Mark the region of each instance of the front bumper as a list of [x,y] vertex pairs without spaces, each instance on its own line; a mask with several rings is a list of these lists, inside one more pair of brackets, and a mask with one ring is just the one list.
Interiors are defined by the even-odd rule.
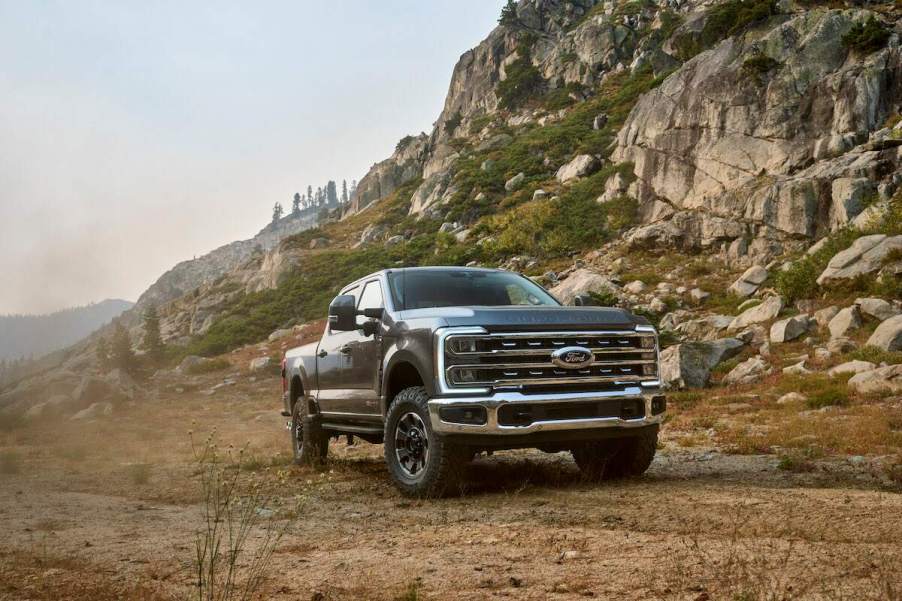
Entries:
[[[650,388],[634,385],[611,391],[587,392],[564,392],[541,394],[523,394],[519,392],[495,392],[483,396],[436,398],[429,401],[428,406],[433,431],[444,434],[518,435],[545,432],[619,428],[623,429],[640,428],[662,423],[665,414],[663,410],[655,414],[653,408],[653,400],[663,401],[663,395],[659,388]],[[588,418],[539,420],[523,425],[507,425],[499,423],[499,409],[509,405],[535,405],[547,403],[596,403],[600,401],[642,399],[645,413],[640,417],[625,419],[621,417],[594,417]],[[486,415],[485,423],[478,424],[451,422],[443,420],[441,414],[443,409],[465,409],[474,407],[484,408]]]

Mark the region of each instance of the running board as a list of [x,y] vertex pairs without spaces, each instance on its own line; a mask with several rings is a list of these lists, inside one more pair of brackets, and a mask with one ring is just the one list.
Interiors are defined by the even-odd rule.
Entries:
[[323,421],[320,425],[322,429],[326,430],[337,431],[342,433],[366,434],[371,435],[383,435],[383,427],[372,426],[344,424],[333,422],[327,422]]

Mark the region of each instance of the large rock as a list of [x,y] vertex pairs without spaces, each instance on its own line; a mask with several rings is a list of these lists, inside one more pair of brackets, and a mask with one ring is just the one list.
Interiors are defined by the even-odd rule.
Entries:
[[860,298],[855,300],[855,305],[859,307],[861,313],[880,321],[884,321],[897,315],[902,314],[902,310],[882,299],[876,298]]
[[850,247],[836,254],[830,261],[817,280],[818,285],[828,285],[832,283],[856,278],[860,276],[875,273],[881,268],[891,252],[902,250],[902,235],[890,237],[883,234],[876,234],[858,237]]
[[727,290],[738,297],[748,297],[754,294],[762,283],[768,278],[768,271],[763,267],[758,265],[754,265],[744,272]]
[[211,361],[203,357],[192,355],[187,355],[180,363],[176,370],[182,374],[187,374],[193,369]]
[[721,333],[729,326],[733,319],[733,317],[726,315],[713,314],[701,318],[688,320],[678,324],[672,329],[682,336],[691,340],[713,340],[721,337]]
[[72,397],[76,402],[85,404],[108,400],[115,392],[114,387],[108,382],[102,378],[93,376],[84,376],[79,384],[73,393]]
[[849,387],[860,393],[895,393],[902,392],[902,364],[897,364],[876,369],[856,374],[848,382]]
[[734,356],[740,352],[744,345],[741,341],[734,338],[725,338],[709,342],[687,342],[667,348],[661,353],[661,376],[665,385],[671,388],[702,388],[708,383],[712,369],[721,362]]
[[249,369],[251,372],[255,372],[263,370],[269,368],[272,364],[272,359],[267,356],[263,357],[256,358],[250,361],[249,365]]
[[620,295],[620,289],[611,279],[592,271],[583,268],[576,270],[566,279],[550,290],[553,295],[564,304],[571,304],[578,295],[591,293],[598,293],[605,291]]
[[840,364],[829,369],[827,373],[830,376],[834,376],[844,374],[856,374],[873,370],[877,367],[875,364],[867,361],[857,360],[853,360]]
[[832,202],[829,217],[831,230],[836,230],[849,224],[864,210],[864,202],[866,198],[874,193],[876,188],[873,182],[867,178],[840,177],[833,180],[831,198]]
[[758,324],[770,321],[776,318],[782,310],[784,306],[784,302],[781,296],[770,296],[765,299],[759,304],[745,311],[733,319],[728,329],[732,331],[740,330],[754,324]]
[[819,327],[826,328],[832,319],[839,313],[840,309],[838,306],[833,305],[817,311],[814,314],[814,319]]
[[775,322],[770,329],[770,341],[773,343],[782,343],[791,341],[797,339],[808,331],[809,325],[809,318],[807,314],[802,314]]
[[509,192],[515,191],[521,187],[525,181],[526,178],[525,173],[521,172],[516,175],[510,179],[505,183],[505,190]]
[[566,164],[559,168],[556,174],[557,180],[563,183],[589,175],[597,171],[600,166],[599,160],[590,155],[579,155]]
[[902,315],[898,315],[888,319],[881,323],[868,340],[866,344],[886,351],[897,351],[902,350]]
[[98,402],[92,404],[88,407],[74,414],[70,419],[74,421],[78,421],[89,420],[111,415],[113,412],[113,405],[108,402]]
[[839,311],[833,319],[828,323],[828,329],[832,338],[837,338],[848,337],[855,330],[861,327],[862,323],[860,313],[856,304]]
[[727,385],[737,385],[750,384],[756,382],[773,371],[771,368],[761,356],[755,356],[739,364],[724,377],[723,383]]

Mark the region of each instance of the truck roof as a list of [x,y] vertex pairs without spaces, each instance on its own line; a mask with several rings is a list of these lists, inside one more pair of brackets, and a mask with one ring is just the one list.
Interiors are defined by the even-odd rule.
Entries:
[[387,268],[367,275],[349,283],[342,288],[345,288],[383,274],[408,272],[427,271],[463,271],[486,272],[501,272],[506,270],[492,268],[451,266],[423,266],[420,267]]

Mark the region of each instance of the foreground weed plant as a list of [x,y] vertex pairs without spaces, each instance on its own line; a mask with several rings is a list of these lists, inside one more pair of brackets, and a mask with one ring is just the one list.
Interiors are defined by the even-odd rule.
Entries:
[[[276,512],[268,508],[275,500],[262,493],[258,486],[249,484],[244,477],[245,473],[241,466],[243,450],[235,454],[230,450],[223,455],[217,447],[214,434],[207,438],[202,445],[196,445],[192,435],[192,448],[198,465],[203,498],[203,523],[196,533],[194,564],[198,601],[248,601],[256,595],[265,580],[267,567],[277,545],[292,524],[292,520],[276,521]],[[250,534],[263,530],[253,548],[248,545]]]

